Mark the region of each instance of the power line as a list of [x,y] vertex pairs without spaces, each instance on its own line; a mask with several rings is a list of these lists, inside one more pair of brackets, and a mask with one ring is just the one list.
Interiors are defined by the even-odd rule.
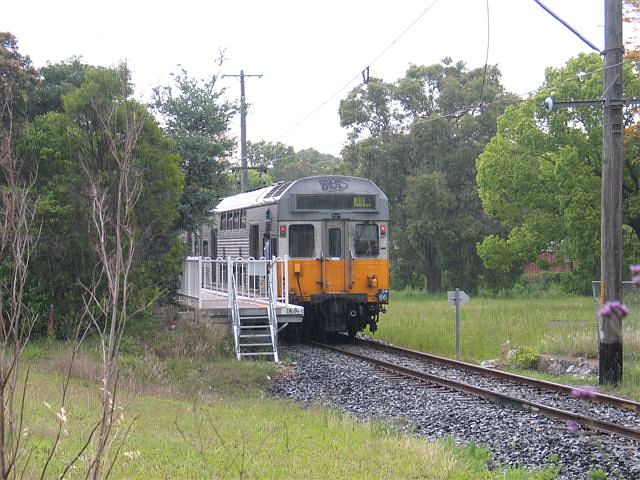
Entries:
[[481,88],[479,97],[478,104],[481,105],[483,96],[486,79],[488,64],[489,53],[490,45],[490,25],[489,4],[489,0],[486,0],[486,7],[487,29],[487,40],[485,62],[483,76]]
[[353,77],[329,97],[310,112],[299,120],[292,126],[276,137],[276,141],[279,140],[297,127],[313,115],[336,97],[350,85],[355,81],[359,79],[363,71],[366,71],[366,77],[368,82],[368,77],[370,66],[377,61],[388,51],[414,26],[423,18],[426,13],[440,0],[433,0],[426,9],[425,9],[385,48],[373,60],[368,63],[366,67]]
[[[523,100],[523,97],[527,97],[540,92],[545,89],[552,89],[564,84],[574,81],[576,77],[572,76],[547,85],[542,86],[536,89],[502,98],[486,104],[483,106],[488,107],[517,100]],[[411,127],[418,125],[432,122],[452,117],[458,116],[460,112],[470,110],[476,106],[469,105],[452,112],[440,114],[426,118],[419,118],[410,124]],[[581,77],[587,77],[601,72],[606,69],[602,67],[589,72],[581,73]],[[272,160],[283,160],[296,157],[297,153],[275,158]],[[631,58],[620,62],[620,65],[635,62],[640,62],[640,59]],[[337,143],[324,146],[334,146],[339,144]]]

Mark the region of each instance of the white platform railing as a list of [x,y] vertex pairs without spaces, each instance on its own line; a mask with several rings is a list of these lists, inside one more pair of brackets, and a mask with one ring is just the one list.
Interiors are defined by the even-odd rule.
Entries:
[[283,257],[275,257],[270,260],[263,258],[258,259],[250,258],[246,259],[229,257],[225,259],[219,257],[215,259],[198,257],[186,257],[183,261],[181,281],[178,294],[198,301],[198,308],[203,308],[203,300],[213,298],[226,298],[230,301],[231,285],[235,282],[236,295],[239,300],[249,300],[268,304],[270,299],[267,286],[269,281],[274,295],[273,299],[278,303],[289,305],[289,284],[287,275],[288,267],[288,256]]

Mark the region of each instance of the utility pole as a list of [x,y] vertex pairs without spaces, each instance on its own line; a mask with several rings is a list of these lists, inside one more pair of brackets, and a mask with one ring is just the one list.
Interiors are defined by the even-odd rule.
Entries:
[[[624,52],[622,30],[622,0],[605,0],[604,92],[602,180],[601,203],[601,285],[604,301],[622,300],[622,170],[623,148],[623,93],[622,64]],[[622,379],[622,319],[615,315],[606,318],[601,317],[599,321],[599,384],[618,384]]]
[[[601,204],[601,297],[603,301],[622,301],[622,174],[623,152],[623,106],[640,103],[639,99],[623,100],[622,64],[624,51],[622,29],[622,0],[605,0],[605,47],[603,53],[605,66],[602,96],[600,100],[588,101],[558,102],[554,104],[553,99],[549,97],[544,102],[544,108],[550,113],[555,105],[565,107],[603,105],[603,138]],[[622,349],[622,319],[616,312],[611,315],[599,318],[598,327],[599,355],[599,384],[618,384],[622,379],[623,362]],[[595,50],[599,51],[596,47],[545,6],[538,0],[533,0]]]
[[247,161],[246,123],[247,107],[245,99],[245,77],[256,77],[261,78],[263,74],[255,75],[245,75],[243,70],[241,70],[239,75],[223,75],[223,77],[239,77],[241,89],[240,104],[241,123],[240,146],[241,166],[240,170],[241,192],[245,192],[248,188]]

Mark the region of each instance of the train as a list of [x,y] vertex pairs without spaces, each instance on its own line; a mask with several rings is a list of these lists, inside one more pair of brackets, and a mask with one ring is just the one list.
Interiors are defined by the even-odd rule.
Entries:
[[387,197],[375,183],[365,178],[339,175],[326,175],[309,177],[279,183],[224,198],[218,204],[213,211],[213,221],[208,231],[202,232],[201,247],[203,256],[254,258],[288,257],[287,270],[290,302],[304,307],[304,315],[301,327],[303,335],[312,337],[329,333],[346,333],[352,337],[368,327],[371,332],[376,331],[380,313],[385,311],[389,300],[389,209]]

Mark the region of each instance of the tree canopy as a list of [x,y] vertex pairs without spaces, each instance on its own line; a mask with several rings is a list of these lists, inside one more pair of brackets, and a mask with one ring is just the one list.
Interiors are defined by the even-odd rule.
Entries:
[[[558,101],[590,100],[600,98],[602,91],[602,60],[598,54],[583,54],[569,60],[563,68],[547,68],[544,87],[529,100],[508,108],[498,120],[497,132],[478,159],[478,188],[485,211],[500,222],[506,234],[488,236],[477,246],[486,268],[505,274],[528,262],[534,261],[541,250],[551,248],[557,250],[563,259],[574,263],[577,269],[565,278],[584,292],[589,281],[598,276],[599,262],[600,195],[602,150],[602,108],[589,106],[556,109],[548,114],[541,107],[544,98],[551,96]],[[623,206],[624,223],[634,232],[636,239],[640,233],[640,172],[637,161],[638,140],[627,130],[624,165]],[[637,97],[640,87],[640,79],[631,64],[623,66],[626,97]],[[624,122],[628,128],[635,124],[634,111],[627,109]]]
[[209,211],[214,207],[218,199],[228,193],[232,187],[226,174],[227,160],[233,150],[233,140],[228,134],[230,119],[237,109],[235,105],[223,99],[224,90],[217,87],[217,77],[214,75],[204,80],[199,80],[189,76],[184,69],[179,73],[173,75],[174,85],[155,88],[153,107],[163,120],[165,131],[174,139],[175,147],[181,158],[181,167],[184,174],[184,188],[179,207],[178,229],[193,233],[208,220]]
[[[126,65],[113,69],[64,64],[46,66],[47,71],[60,73],[53,76],[45,75],[32,97],[31,111],[42,110],[44,105],[52,105],[53,110],[35,116],[19,139],[18,151],[26,166],[25,176],[36,179],[32,190],[40,199],[38,211],[43,221],[41,240],[34,255],[32,285],[28,294],[32,302],[40,304],[40,311],[47,311],[49,304],[53,304],[59,313],[61,330],[72,328],[82,305],[83,285],[91,285],[96,256],[89,239],[89,178],[99,182],[107,192],[114,193],[117,167],[114,144],[124,138],[131,118],[124,115],[126,110],[141,119],[141,128],[132,151],[133,175],[142,182],[135,208],[136,238],[138,242],[133,273],[136,286],[132,301],[142,304],[160,294],[174,290],[179,258],[182,253],[175,228],[178,200],[182,190],[183,178],[173,144],[144,106],[127,97],[132,90]],[[55,98],[56,91],[61,93],[61,98]],[[65,71],[72,77],[66,80]]]
[[350,92],[340,105],[341,124],[349,129],[350,143],[343,152],[346,167],[350,172],[372,178],[390,198],[394,247],[392,251],[394,286],[426,286],[431,291],[438,291],[445,287],[461,286],[472,291],[477,288],[482,266],[475,249],[475,243],[488,232],[496,230],[497,226],[485,216],[476,190],[475,163],[477,156],[494,133],[496,118],[510,101],[501,84],[497,66],[469,70],[464,63],[444,59],[441,63],[429,66],[410,65],[404,77],[391,84],[374,78]]

